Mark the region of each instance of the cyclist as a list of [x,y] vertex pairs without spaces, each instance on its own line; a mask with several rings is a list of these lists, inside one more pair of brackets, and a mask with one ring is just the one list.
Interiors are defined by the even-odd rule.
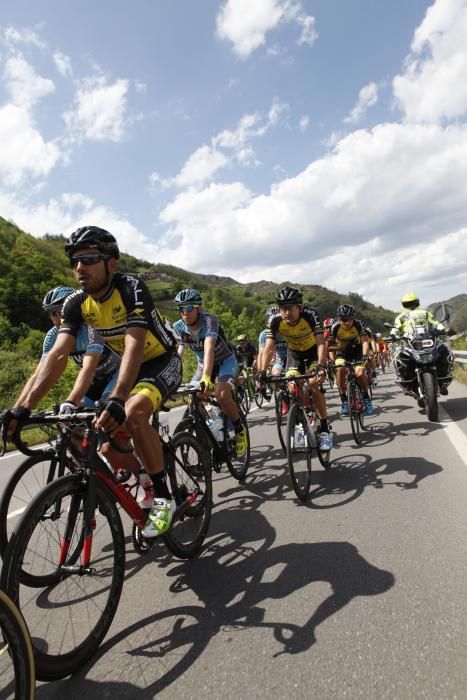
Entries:
[[258,352],[256,346],[248,339],[246,335],[242,334],[236,337],[237,344],[235,347],[235,353],[240,365],[247,368],[255,368]]
[[[287,357],[287,344],[281,335],[277,335],[274,355],[272,359],[272,367],[270,363],[268,368],[273,376],[278,376],[284,372],[285,372]],[[257,362],[258,366],[261,366],[262,358],[266,344],[268,329],[266,328],[259,334],[259,348]],[[266,311],[265,315],[268,323],[272,316],[279,314],[279,307],[273,306]],[[270,397],[265,388],[263,388],[263,394],[269,401]],[[256,385],[260,388],[260,383],[256,381]]]
[[389,363],[389,347],[387,343],[383,337],[381,333],[376,333],[376,339],[378,350],[378,355],[379,365],[382,371],[384,371],[384,367]]
[[364,411],[366,415],[373,415],[372,403],[368,393],[368,382],[364,370],[364,363],[368,358],[370,343],[367,333],[361,321],[355,318],[354,307],[349,304],[342,304],[337,309],[337,318],[331,327],[330,344],[336,349],[336,358],[335,362],[337,379],[341,400],[341,415],[349,415],[349,409],[346,392],[345,373],[345,362],[361,360],[362,364],[355,367],[358,382],[362,390],[364,402]]
[[258,381],[264,382],[266,377],[266,370],[272,358],[278,336],[282,336],[287,346],[286,375],[292,376],[296,374],[304,373],[307,369],[316,368],[317,376],[309,381],[321,423],[320,428],[320,450],[327,451],[332,448],[332,439],[327,418],[327,412],[325,396],[319,389],[325,377],[326,353],[322,326],[318,315],[313,309],[303,304],[303,295],[299,289],[287,286],[279,290],[276,297],[279,313],[272,316],[269,321],[265,349],[257,377]]
[[[103,396],[110,393],[115,384],[120,358],[107,347],[102,337],[91,327],[82,323],[75,344],[69,356],[81,368],[76,378],[73,388],[65,400],[60,406],[61,413],[77,408],[80,403],[93,408],[95,402]],[[60,286],[47,291],[42,303],[43,309],[48,313],[53,325],[44,338],[42,356],[35,371],[28,380],[16,402],[14,408],[20,406],[27,400],[33,409],[46,393],[33,390],[37,376],[47,357],[56,342],[61,322],[61,312],[65,300],[76,291],[70,287]]]
[[369,354],[368,365],[370,369],[372,378],[372,383],[375,387],[377,384],[377,379],[376,379],[378,371],[377,358],[378,348],[377,344],[376,335],[370,327],[363,322],[365,332],[368,337],[369,341]]
[[[192,381],[203,381],[207,397],[213,389],[220,405],[225,414],[232,420],[236,437],[235,451],[237,456],[244,455],[248,447],[246,430],[242,424],[238,408],[232,394],[232,388],[235,382],[238,368],[237,361],[232,347],[228,341],[217,317],[213,314],[204,311],[202,307],[203,301],[200,293],[194,289],[187,288],[180,291],[175,297],[174,301],[178,308],[181,318],[174,325],[174,329],[179,336],[178,353],[181,358],[187,346],[194,352],[198,360],[198,366]],[[214,384],[217,377],[217,386]]]
[[[410,325],[414,323],[428,327],[429,326],[440,332],[452,333],[451,329],[446,329],[442,323],[438,322],[430,311],[420,307],[419,297],[414,292],[410,292],[403,295],[401,301],[404,311],[397,316],[394,321],[393,327],[390,332],[392,337],[402,336],[406,333]],[[440,342],[437,363],[437,369],[439,385],[439,390],[442,395],[448,395],[448,387],[452,380],[453,357],[446,345]],[[397,374],[406,382],[413,378],[413,369],[401,362],[396,355],[394,362]]]
[[[170,327],[165,324],[155,308],[147,288],[141,280],[117,272],[119,249],[115,237],[104,229],[94,226],[83,226],[72,233],[65,248],[78,283],[81,289],[67,298],[62,310],[62,320],[57,339],[35,382],[48,390],[62,373],[83,322],[97,329],[108,345],[121,359],[116,383],[109,396],[101,400],[102,412],[95,423],[112,436],[124,426],[133,439],[136,453],[152,480],[154,492],[154,501],[143,530],[145,537],[154,537],[168,531],[176,506],[168,489],[165,478],[163,455],[159,436],[149,423],[152,414],[181,383],[181,362],[176,352],[175,340]],[[17,408],[15,417],[20,418],[29,416],[31,407],[27,402]]]

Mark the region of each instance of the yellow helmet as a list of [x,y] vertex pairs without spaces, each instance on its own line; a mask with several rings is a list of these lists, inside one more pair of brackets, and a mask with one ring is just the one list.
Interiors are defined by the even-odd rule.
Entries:
[[413,292],[408,292],[402,296],[401,303],[403,307],[412,310],[416,309],[420,306],[420,302],[418,296]]

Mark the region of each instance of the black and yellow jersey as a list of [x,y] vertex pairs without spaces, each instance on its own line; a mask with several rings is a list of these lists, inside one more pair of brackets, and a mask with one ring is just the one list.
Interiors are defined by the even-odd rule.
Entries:
[[275,341],[278,336],[282,336],[282,338],[290,349],[302,352],[308,350],[316,345],[316,336],[323,334],[323,329],[318,314],[312,309],[308,307],[304,307],[300,313],[299,319],[293,325],[287,324],[280,314],[276,314],[269,319],[266,338],[273,338]]
[[175,348],[175,340],[168,324],[166,325],[155,307],[147,287],[140,279],[117,272],[113,277],[111,286],[107,294],[99,300],[95,300],[85,291],[76,291],[66,299],[62,312],[62,324],[58,332],[76,336],[83,322],[97,329],[107,344],[119,355],[123,355],[125,344],[125,333],[128,328],[137,327],[146,329],[143,363],[157,357]]
[[349,328],[344,328],[337,319],[331,326],[329,342],[332,345],[337,345],[341,348],[344,349],[352,347],[360,346],[362,342],[362,336],[367,336],[367,332],[360,320],[354,319],[353,325]]

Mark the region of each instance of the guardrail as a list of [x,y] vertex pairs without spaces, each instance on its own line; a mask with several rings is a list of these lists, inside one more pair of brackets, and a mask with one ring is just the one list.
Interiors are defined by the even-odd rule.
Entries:
[[467,351],[463,351],[451,348],[451,349],[455,356],[455,362],[458,362],[462,364],[467,364]]

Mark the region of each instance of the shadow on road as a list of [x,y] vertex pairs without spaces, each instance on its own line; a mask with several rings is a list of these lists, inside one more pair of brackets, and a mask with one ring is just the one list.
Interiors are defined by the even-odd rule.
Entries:
[[[239,634],[245,635],[245,646],[251,641],[248,628],[261,628],[273,635],[268,647],[272,656],[303,653],[316,643],[316,628],[355,598],[382,595],[394,585],[393,573],[375,567],[360,555],[356,547],[348,542],[335,541],[274,546],[276,532],[259,510],[263,499],[249,495],[236,498],[213,517],[213,526],[208,545],[199,559],[184,563],[171,561],[166,574],[171,580],[170,590],[176,597],[188,590],[196,595],[200,605],[176,605],[169,609],[151,614],[137,621],[105,642],[92,662],[73,678],[39,687],[37,699],[80,698],[127,697],[149,700],[184,674],[198,659],[212,639],[220,633],[232,640]],[[141,678],[155,678],[144,689],[126,681],[100,682],[85,679],[93,665],[112,650],[120,643],[119,657],[130,669],[141,668]],[[302,624],[291,624],[284,604],[282,619],[271,620],[272,612],[266,613],[267,601],[284,600],[301,589],[307,590],[303,597]],[[329,583],[330,592],[313,604],[313,585],[316,581]],[[125,674],[124,668],[119,668],[118,673]]]

